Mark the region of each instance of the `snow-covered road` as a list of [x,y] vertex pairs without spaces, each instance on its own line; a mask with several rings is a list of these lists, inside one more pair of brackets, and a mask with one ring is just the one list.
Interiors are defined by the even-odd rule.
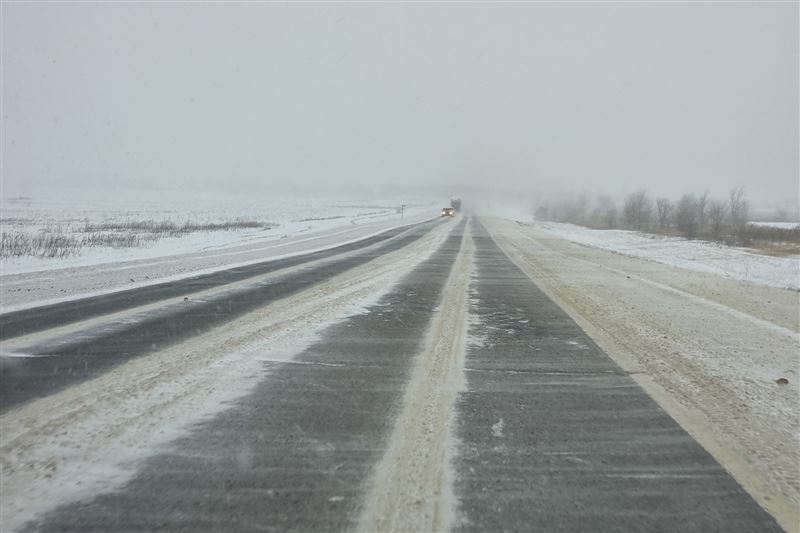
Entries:
[[[766,508],[783,517],[783,524],[796,524],[800,509],[800,415],[800,292],[721,275],[712,268],[678,268],[671,263],[668,250],[676,250],[669,244],[660,253],[656,247],[663,240],[624,236],[630,248],[641,250],[638,241],[648,241],[653,258],[618,250],[619,232],[533,226],[492,218],[488,227],[506,252],[547,294],[571,315],[602,349],[633,375],[652,396],[742,482]],[[703,244],[675,244],[684,255],[698,249],[696,264],[701,264]],[[719,254],[731,260],[740,252],[721,250]],[[581,236],[591,234],[591,247]]]
[[[299,256],[278,268],[194,289],[186,297],[151,300],[2,340],[1,501],[2,530],[310,530],[673,530],[692,531],[747,529],[773,532],[792,522],[795,477],[788,463],[798,450],[787,434],[797,425],[791,410],[796,377],[786,373],[799,328],[789,312],[798,293],[697,274],[572,244],[513,222],[464,216],[423,222],[318,255]],[[703,431],[675,405],[683,401],[708,410],[708,425]],[[741,446],[760,447],[758,457],[742,468]],[[639,359],[608,342],[607,337],[621,338]],[[790,376],[792,388],[775,384],[774,373]],[[718,438],[731,439],[733,455],[714,444]],[[8,394],[33,381],[38,385],[14,396]],[[224,272],[238,275],[262,261]]]

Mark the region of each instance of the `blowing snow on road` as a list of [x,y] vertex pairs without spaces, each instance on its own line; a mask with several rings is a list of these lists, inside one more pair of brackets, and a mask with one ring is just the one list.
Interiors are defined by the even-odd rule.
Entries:
[[[2,313],[2,515],[4,531],[208,531],[231,530],[486,531],[517,530],[778,531],[791,528],[797,512],[796,374],[790,387],[778,387],[772,378],[795,363],[798,326],[791,313],[797,294],[776,289],[720,280],[703,290],[675,268],[580,247],[515,222],[462,214],[395,227],[357,241],[284,259],[265,260],[184,279]],[[769,344],[776,367],[754,369],[753,342]],[[709,310],[700,358],[693,308]],[[776,302],[766,311],[746,307],[742,290]],[[738,339],[736,321],[751,327],[750,343]],[[583,281],[601,288],[591,294],[580,289]]]
[[800,1],[591,0],[103,1],[0,0],[0,532],[294,532],[800,533],[800,25]]

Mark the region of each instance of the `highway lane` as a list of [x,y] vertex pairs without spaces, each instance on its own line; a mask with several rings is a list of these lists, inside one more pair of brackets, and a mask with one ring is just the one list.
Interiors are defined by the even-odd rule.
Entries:
[[181,298],[209,288],[237,282],[268,273],[359,250],[393,238],[415,227],[429,228],[438,221],[427,221],[408,226],[395,228],[361,240],[325,250],[274,260],[269,260],[233,268],[223,269],[212,273],[188,277],[180,280],[165,282],[88,297],[0,314],[0,341],[127,309],[172,298]]
[[286,364],[277,366],[252,393],[233,404],[227,411],[197,426],[191,433],[173,443],[169,450],[148,460],[135,478],[121,490],[55,510],[27,527],[33,531],[288,531],[345,530],[356,525],[365,485],[387,445],[394,414],[408,380],[409,373],[460,246],[464,225],[462,221],[437,251],[366,311],[328,329],[321,339]]
[[[439,224],[439,220],[419,224],[335,249],[295,258],[228,270],[178,283],[179,287],[162,286],[109,295],[109,299],[95,298],[41,311],[43,324],[59,325],[71,316],[70,309],[84,317],[98,313],[100,309],[115,309],[120,306],[140,305],[165,295],[183,294],[233,282],[294,265],[301,265],[319,259],[330,259],[318,265],[292,271],[275,279],[262,281],[206,299],[171,302],[160,309],[108,324],[102,324],[67,336],[14,348],[24,356],[8,355],[0,356],[0,410],[5,411],[19,404],[91,378],[130,358],[158,350],[204,331],[213,326],[231,321],[249,311],[303,290],[382,255],[399,249],[417,240]],[[26,313],[25,321],[34,320],[35,314]],[[84,312],[83,303],[90,309]]]
[[782,531],[773,518],[758,506],[729,474],[625,373],[569,317],[528,279],[507,257],[480,224],[473,226],[476,253],[471,335],[480,340],[469,347],[466,354],[467,390],[457,397],[456,436],[460,445],[455,460],[455,493],[460,505],[454,531],[638,531],[755,532]]

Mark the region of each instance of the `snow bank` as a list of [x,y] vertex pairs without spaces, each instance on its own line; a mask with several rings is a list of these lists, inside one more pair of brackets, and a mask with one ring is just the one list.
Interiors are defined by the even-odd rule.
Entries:
[[754,221],[748,224],[755,226],[767,227],[771,227],[783,229],[791,229],[800,228],[800,223],[796,222],[764,222]]

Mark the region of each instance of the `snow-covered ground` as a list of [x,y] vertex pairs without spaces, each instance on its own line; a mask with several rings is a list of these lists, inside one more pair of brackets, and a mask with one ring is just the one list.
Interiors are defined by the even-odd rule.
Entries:
[[796,222],[771,222],[757,221],[753,221],[748,223],[754,226],[771,227],[783,229],[791,229],[800,228],[800,223]]
[[796,290],[800,290],[800,260],[797,256],[783,257],[775,257],[752,253],[742,249],[704,241],[691,241],[676,237],[666,237],[623,230],[595,230],[571,224],[543,222],[533,222],[533,226],[557,236],[576,243],[700,272],[715,274],[723,277],[775,287]]
[[[1,225],[3,233],[45,233],[65,235],[81,235],[89,225],[146,221],[201,224],[244,220],[261,223],[264,227],[182,233],[178,235],[160,234],[136,247],[82,247],[77,254],[59,258],[27,257],[0,258],[0,272],[3,276],[22,273],[154,258],[205,251],[217,251],[244,245],[275,242],[298,236],[359,227],[397,225],[435,216],[439,206],[431,201],[400,199],[373,200],[338,198],[298,198],[256,195],[217,195],[198,193],[161,195],[142,191],[100,191],[88,194],[84,191],[39,190],[32,194],[0,194]],[[152,234],[145,231],[131,231],[146,238]],[[399,209],[401,204],[407,204],[402,217]]]
[[[37,194],[11,195],[2,192],[2,232],[41,231],[49,227],[60,227],[65,232],[79,232],[88,223],[101,223],[109,221],[143,220],[202,223],[241,219],[268,221],[269,227],[216,231],[199,231],[164,237],[140,247],[120,248],[96,247],[81,248],[80,254],[63,258],[23,257],[0,259],[0,313],[24,308],[178,279],[256,262],[312,252],[363,239],[390,229],[437,217],[443,200],[347,198],[304,198],[198,194],[158,197],[149,192],[130,191],[115,195],[99,192],[92,198],[74,191],[41,191]],[[398,211],[399,204],[407,204],[403,214]]]

